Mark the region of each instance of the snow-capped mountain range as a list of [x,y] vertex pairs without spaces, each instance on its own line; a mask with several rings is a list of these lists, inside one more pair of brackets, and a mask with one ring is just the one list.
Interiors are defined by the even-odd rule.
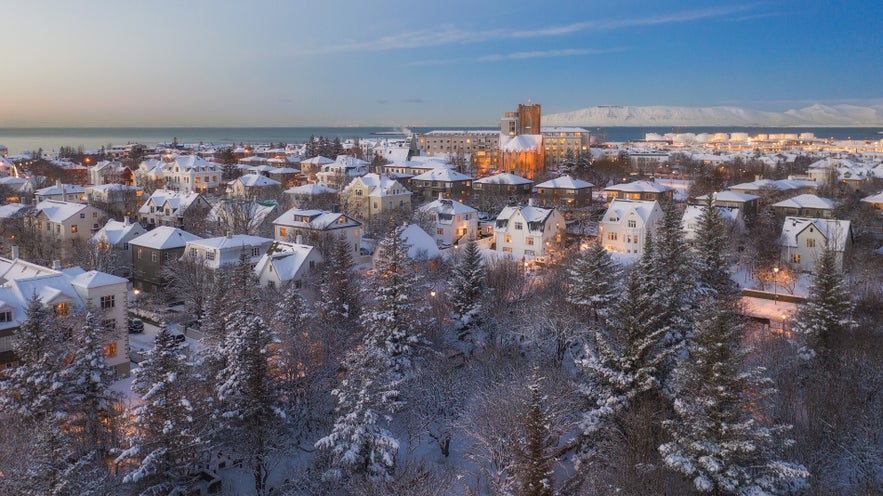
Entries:
[[781,113],[752,110],[735,107],[608,106],[597,106],[574,111],[543,116],[543,124],[551,126],[594,126],[598,127],[611,126],[748,126],[789,127],[793,126],[816,127],[874,127],[883,126],[883,105],[866,106],[840,105],[829,106],[818,104],[800,109],[792,109]]

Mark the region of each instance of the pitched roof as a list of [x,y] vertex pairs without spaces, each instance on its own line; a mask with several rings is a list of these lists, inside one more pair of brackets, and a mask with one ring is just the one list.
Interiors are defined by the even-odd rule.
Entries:
[[165,190],[166,189],[156,189],[145,202],[139,210],[139,213],[144,214],[150,213],[150,204],[155,205],[157,207],[163,208],[167,205],[176,212],[180,210],[186,210],[195,201],[200,197],[199,193],[193,192]]
[[550,216],[554,209],[549,209],[531,206],[506,206],[497,217],[497,220],[509,220],[516,212],[520,212],[527,222],[531,223],[538,222],[543,222]]
[[535,188],[565,189],[582,189],[594,187],[594,184],[581,180],[575,179],[568,175],[565,175],[536,185]]
[[654,200],[642,200],[614,199],[610,204],[604,216],[604,221],[609,222],[609,214],[614,213],[618,222],[626,216],[629,212],[634,211],[642,220],[645,225],[649,222],[654,211],[658,207],[658,202]]
[[103,240],[112,245],[116,245],[122,241],[128,234],[135,233],[142,234],[147,231],[137,222],[134,223],[110,219],[91,239],[95,241],[101,241]]
[[281,281],[289,281],[295,278],[311,254],[318,253],[313,246],[299,244],[281,241],[276,241],[271,246],[267,253],[262,256],[255,266],[254,270],[255,274],[261,274],[267,265],[272,265],[273,269]]
[[836,251],[843,251],[849,238],[851,237],[851,223],[847,220],[823,219],[796,217],[789,216],[785,218],[780,239],[782,245],[788,247],[797,247],[797,236],[806,229],[813,228],[819,231],[830,244],[831,248]]
[[236,179],[245,187],[267,187],[280,186],[281,184],[279,181],[266,177],[260,174],[246,174]]
[[131,240],[128,244],[144,247],[161,250],[177,248],[183,248],[187,241],[193,241],[203,239],[198,236],[187,232],[180,229],[168,226],[160,226]]
[[658,183],[644,180],[641,180],[633,182],[609,186],[605,188],[605,191],[632,192],[649,192],[662,193],[670,191],[673,191],[673,189]]
[[812,194],[802,194],[773,204],[773,207],[796,208],[833,209],[835,206],[832,200]]
[[408,245],[408,256],[413,259],[429,259],[439,257],[441,254],[435,240],[421,228],[415,224],[411,224],[401,231],[400,238],[404,243]]
[[533,181],[517,175],[509,173],[501,173],[475,180],[474,183],[487,184],[500,184],[515,185],[532,184]]
[[45,200],[36,204],[36,209],[42,212],[50,222],[55,222],[60,223],[75,215],[88,207],[86,204],[53,200]]
[[473,179],[473,178],[447,167],[437,167],[414,177],[411,180],[432,181],[452,182],[459,181],[468,181]]
[[221,250],[229,248],[240,248],[244,246],[251,247],[259,246],[274,241],[269,238],[240,234],[209,238],[193,240],[189,242],[192,245]]
[[[322,230],[328,229],[338,225],[349,227],[356,225],[361,225],[361,223],[341,213],[328,212],[319,210],[303,210],[294,208],[286,211],[274,220],[273,224],[288,226],[301,227],[309,229]],[[339,221],[343,216],[344,222]]]
[[[758,199],[760,196],[745,193],[741,193],[728,190],[721,191],[714,194],[714,198],[715,200],[731,202],[745,202]],[[708,200],[708,194],[696,197],[696,200],[702,203]]]
[[540,151],[543,149],[543,135],[516,135],[507,140],[505,136],[501,136],[501,141],[506,141],[500,146],[501,151],[506,152]]
[[460,202],[449,199],[437,199],[420,207],[420,211],[434,211],[438,213],[449,214],[460,214],[477,213],[477,210]]
[[337,190],[316,184],[312,183],[290,188],[284,191],[285,193],[299,195],[305,195],[314,196],[324,194],[328,194],[337,193]]

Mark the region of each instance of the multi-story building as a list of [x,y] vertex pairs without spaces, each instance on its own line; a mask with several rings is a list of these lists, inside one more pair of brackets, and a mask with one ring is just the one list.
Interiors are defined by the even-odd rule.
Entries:
[[163,269],[178,260],[184,253],[187,242],[201,239],[200,237],[177,228],[166,226],[160,226],[129,241],[132,251],[133,285],[136,289],[151,291],[160,290],[167,282],[163,276]]
[[588,153],[591,143],[591,134],[588,130],[578,127],[541,127],[541,133],[543,137],[544,157],[546,169],[550,169],[553,165],[562,163],[569,158],[575,159],[581,154]]
[[104,214],[96,208],[86,204],[51,200],[46,200],[36,204],[37,215],[33,217],[27,217],[25,221],[31,234],[39,236],[44,244],[48,244],[59,249],[61,258],[67,258],[78,243],[84,244],[99,229],[104,220]]
[[443,156],[447,159],[457,160],[461,158],[470,162],[472,169],[476,171],[478,175],[484,175],[495,169],[499,162],[499,152],[500,132],[487,130],[435,130],[416,137],[418,149],[422,156],[433,157]]
[[362,176],[368,173],[368,162],[357,158],[345,155],[340,155],[333,163],[322,165],[320,171],[316,173],[316,180],[319,185],[339,190],[348,184],[355,178]]
[[359,254],[362,231],[362,222],[343,213],[313,210],[289,209],[273,221],[275,232],[275,241],[294,241],[298,244],[307,243],[311,245],[315,245],[343,237],[347,241],[355,255]]
[[139,221],[149,226],[164,226],[183,227],[188,223],[184,221],[187,216],[203,218],[212,207],[200,193],[194,192],[181,192],[162,189],[154,191],[138,211]]
[[565,220],[558,210],[529,206],[505,207],[497,217],[494,224],[495,246],[496,251],[508,254],[515,258],[529,260],[553,255],[562,245],[563,236],[566,231]]
[[175,191],[206,193],[219,193],[221,184],[222,168],[220,164],[209,162],[196,155],[176,156],[173,161],[164,166],[164,188]]
[[345,202],[348,212],[352,213],[356,218],[367,220],[384,216],[391,215],[395,210],[410,211],[412,193],[394,179],[374,173],[354,178],[341,193],[341,199]]
[[313,246],[283,241],[275,241],[261,258],[257,261],[254,270],[261,286],[267,286],[281,288],[288,284],[294,284],[297,288],[302,288],[304,279],[311,271],[316,269],[322,262],[322,257],[318,249]]
[[58,318],[64,318],[78,311],[91,311],[107,332],[103,336],[104,358],[118,376],[128,376],[130,363],[127,342],[127,279],[96,271],[84,271],[78,267],[64,270],[52,269],[19,259],[16,252],[11,259],[0,257],[0,370],[17,365],[18,361],[12,350],[12,340],[16,331],[26,319],[26,311],[32,297],[36,295],[40,302]]
[[274,239],[242,234],[229,234],[225,236],[187,241],[185,245],[184,256],[189,256],[201,261],[209,269],[216,270],[226,265],[233,265],[239,263],[243,255],[252,266],[267,252]]
[[278,196],[282,189],[280,182],[257,173],[249,173],[241,176],[232,181],[229,187],[230,196],[233,198],[251,198],[255,197],[266,198],[272,198]]
[[812,194],[802,194],[776,203],[772,205],[777,218],[781,220],[787,217],[799,217],[822,218],[830,219],[834,217],[835,204],[832,200]]
[[824,250],[833,250],[838,269],[842,272],[851,254],[853,246],[853,235],[850,221],[846,220],[826,219],[795,217],[785,217],[780,239],[782,258],[799,271],[812,272],[815,268]]
[[56,185],[38,189],[34,193],[34,198],[39,202],[46,200],[55,200],[65,202],[86,202],[86,189],[81,186],[69,184],[64,184],[60,181],[56,181]]
[[642,180],[605,187],[608,202],[611,202],[615,199],[639,200],[652,201],[662,201],[666,199],[671,200],[673,197],[673,189],[655,182]]
[[131,253],[132,251],[129,242],[133,239],[145,233],[146,229],[137,222],[132,223],[127,215],[122,222],[111,219],[92,237],[90,241],[100,248],[106,250],[111,250],[119,256],[121,264],[121,273],[116,273],[116,275],[128,275],[132,258]]
[[438,197],[460,201],[471,199],[472,195],[472,184],[473,178],[446,167],[439,167],[411,178],[411,190],[419,201],[429,201]]
[[663,215],[662,209],[657,201],[651,200],[613,199],[599,224],[599,234],[601,242],[606,250],[622,253],[635,255],[639,257],[643,254],[644,244],[648,233],[655,233],[657,223],[662,219]]
[[[759,197],[754,195],[732,191],[722,191],[713,194],[713,201],[716,206],[721,207],[733,207],[739,209],[743,218],[755,218],[757,214],[757,204]],[[691,204],[701,206],[707,203],[709,195],[703,195],[696,198]]]
[[515,203],[526,203],[531,193],[534,182],[526,178],[508,173],[502,173],[474,180],[473,183],[473,204],[483,211],[498,211],[503,206]]
[[451,199],[446,199],[441,196],[436,200],[420,207],[420,211],[427,215],[432,222],[434,229],[429,231],[430,234],[434,233],[433,237],[439,246],[453,246],[478,237],[478,211],[472,207]]
[[534,188],[536,201],[539,206],[576,208],[580,208],[591,205],[592,201],[592,192],[593,184],[585,181],[573,178],[569,176],[563,176],[538,184]]

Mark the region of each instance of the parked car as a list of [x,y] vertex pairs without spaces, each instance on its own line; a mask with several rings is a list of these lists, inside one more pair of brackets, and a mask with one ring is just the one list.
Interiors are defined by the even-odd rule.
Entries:
[[140,319],[128,319],[128,333],[144,333],[144,322]]

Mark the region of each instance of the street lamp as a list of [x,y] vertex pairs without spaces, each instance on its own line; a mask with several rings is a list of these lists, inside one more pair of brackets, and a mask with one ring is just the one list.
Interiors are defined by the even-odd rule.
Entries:
[[774,267],[773,269],[774,275],[774,304],[777,304],[777,298],[778,300],[777,293],[777,276],[780,269],[778,267]]

